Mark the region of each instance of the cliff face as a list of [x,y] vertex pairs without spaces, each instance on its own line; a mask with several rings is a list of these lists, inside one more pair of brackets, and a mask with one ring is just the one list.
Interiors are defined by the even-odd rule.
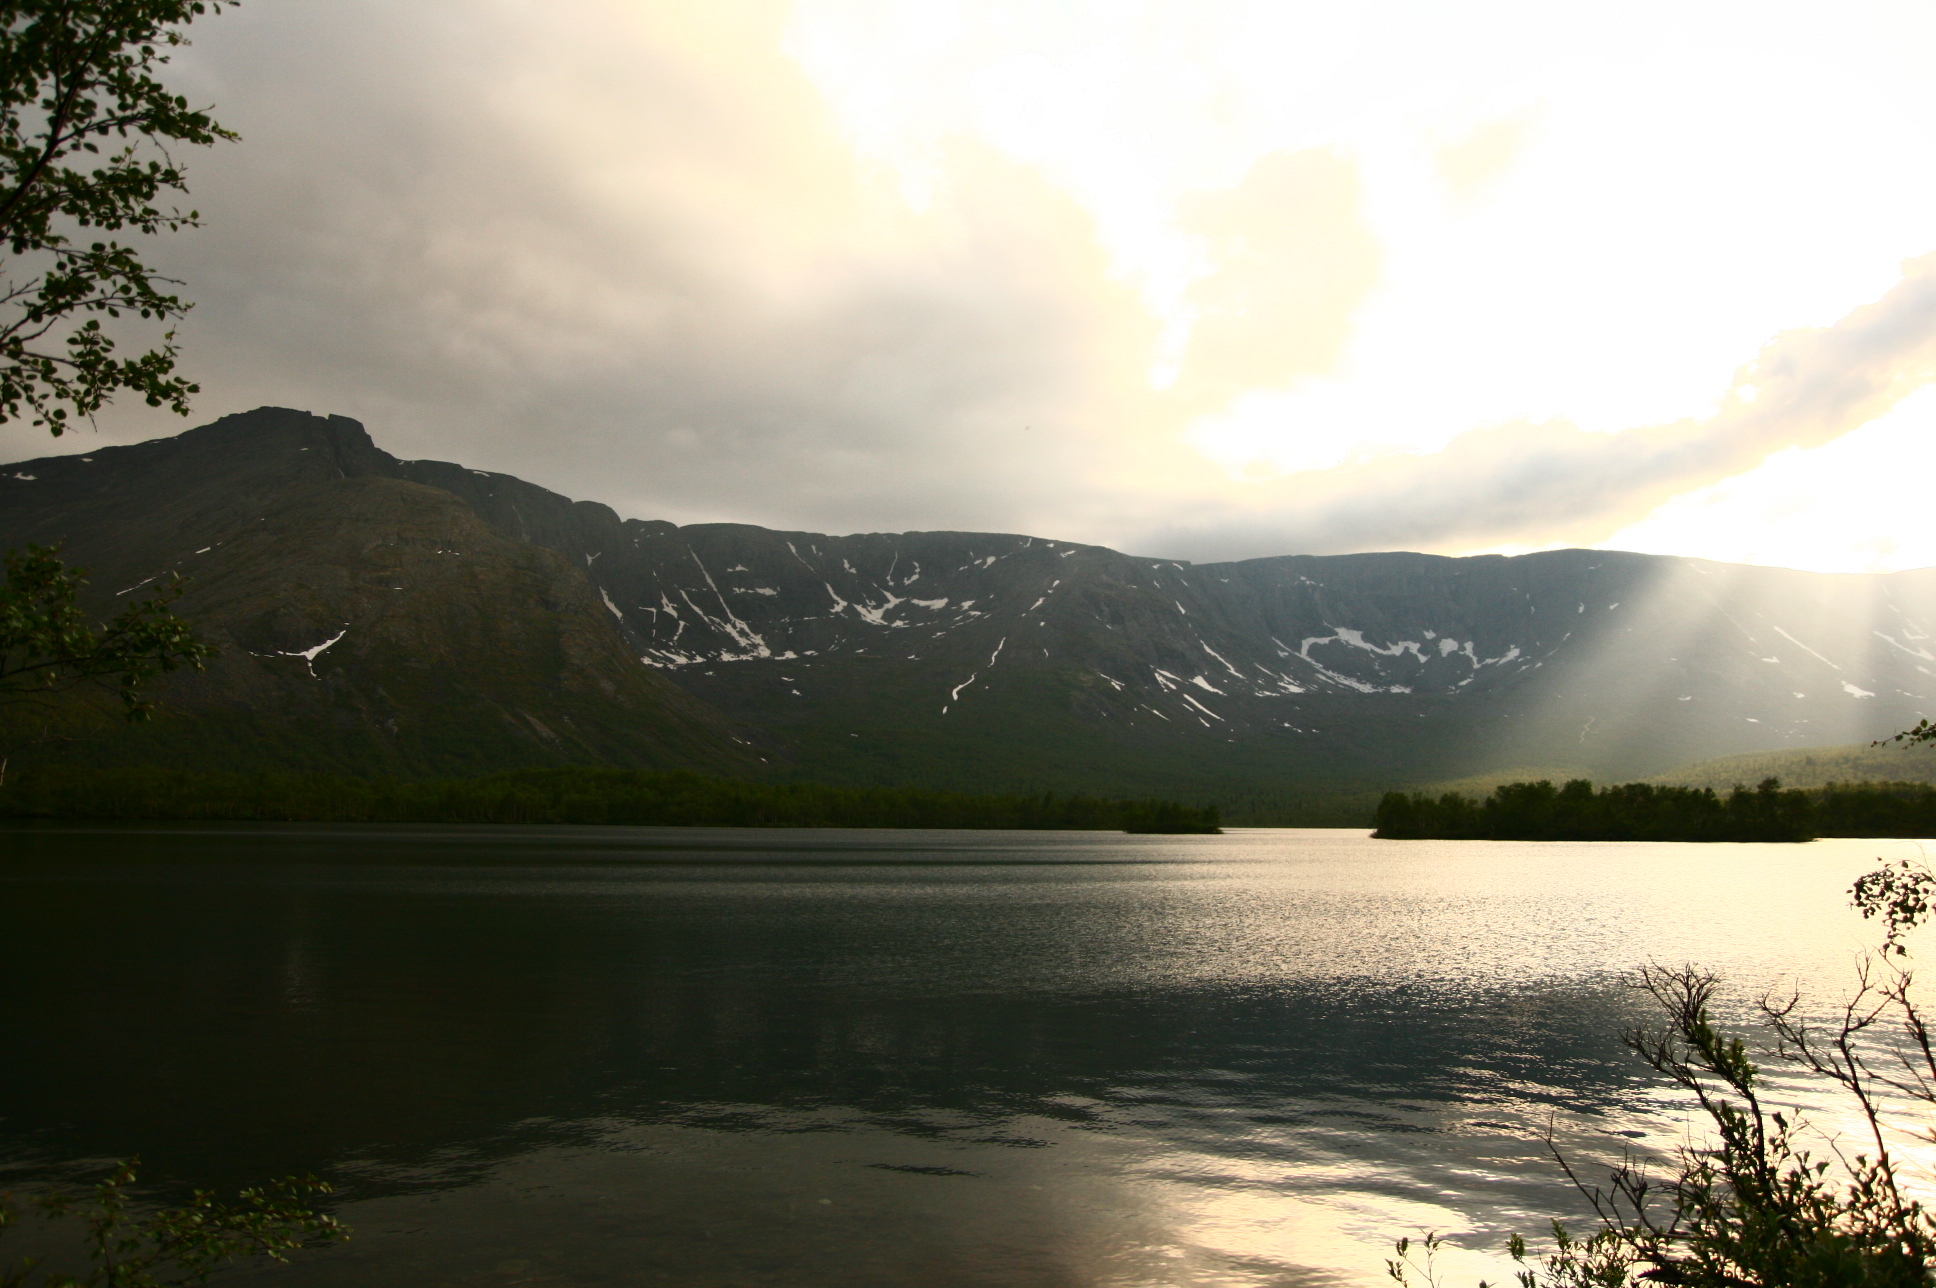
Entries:
[[845,536],[629,520],[510,477],[384,454],[354,422],[265,408],[163,441],[0,468],[0,543],[60,539],[106,592],[179,567],[197,587],[185,604],[240,649],[181,701],[277,724],[298,744],[316,721],[351,722],[398,755],[425,721],[478,732],[472,764],[518,755],[775,771],[830,780],[1226,793],[1386,785],[1524,766],[1626,779],[1708,756],[1882,737],[1919,719],[1936,678],[1936,572],[1837,577],[1591,550],[1461,559],[1404,554],[1277,558],[1194,566],[1028,536],[941,532]]

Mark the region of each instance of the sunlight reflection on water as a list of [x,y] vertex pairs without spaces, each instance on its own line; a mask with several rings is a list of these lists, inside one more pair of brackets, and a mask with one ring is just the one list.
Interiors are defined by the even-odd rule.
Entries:
[[[1337,831],[1244,831],[1210,839],[1064,834],[759,832],[573,828],[235,828],[16,829],[0,869],[10,926],[0,965],[38,985],[0,1002],[5,1030],[42,1039],[0,1054],[0,1159],[17,1179],[64,1174],[81,1161],[140,1152],[157,1182],[246,1180],[311,1168],[341,1183],[355,1242],[260,1276],[295,1285],[457,1283],[1377,1284],[1390,1239],[1431,1227],[1455,1234],[1450,1283],[1499,1276],[1502,1236],[1578,1212],[1538,1139],[1548,1121],[1582,1158],[1673,1145],[1686,1119],[1617,1040],[1644,1012],[1618,978],[1642,960],[1697,961],[1728,976],[1736,1015],[1754,991],[1787,984],[1832,997],[1871,933],[1845,905],[1851,880],[1911,843],[1714,846],[1381,842]],[[1810,1103],[1813,1089],[1789,1077],[1780,1094]]]

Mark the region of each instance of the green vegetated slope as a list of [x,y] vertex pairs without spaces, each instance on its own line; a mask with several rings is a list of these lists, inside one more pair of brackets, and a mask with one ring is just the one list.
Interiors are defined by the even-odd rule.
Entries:
[[846,788],[711,778],[684,772],[659,773],[589,768],[526,770],[474,778],[419,781],[287,774],[215,774],[149,767],[106,770],[46,768],[15,775],[0,791],[0,818],[475,823],[547,823],[780,827],[1126,830],[1145,833],[1208,833],[1218,831],[1218,811],[1159,800],[1112,800],[1086,796],[965,794],[909,788]]
[[1738,783],[1754,783],[1772,776],[1793,787],[1818,788],[1833,784],[1872,783],[1936,783],[1936,748],[1886,742],[1879,746],[1863,743],[1775,752],[1750,753],[1696,762],[1646,780],[1659,785],[1726,789]]

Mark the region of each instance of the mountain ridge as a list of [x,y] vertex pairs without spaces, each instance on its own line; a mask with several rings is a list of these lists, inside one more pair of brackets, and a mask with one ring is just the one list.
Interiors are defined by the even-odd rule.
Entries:
[[[308,546],[379,544],[419,509],[454,536],[465,513],[491,535],[498,568],[547,552],[555,612],[534,589],[463,590],[471,617],[564,622],[610,684],[628,667],[653,679],[626,689],[694,743],[659,742],[668,763],[858,783],[1147,791],[1203,797],[1393,786],[1471,776],[1519,764],[1576,764],[1600,781],[1644,777],[1715,756],[1867,740],[1915,723],[1936,680],[1936,572],[1833,576],[1601,550],[1459,558],[1405,553],[1302,555],[1194,565],[1020,534],[917,532],[840,536],[626,518],[505,474],[390,456],[353,420],[265,408],[152,442],[0,467],[0,542],[59,539],[121,586],[176,566],[199,578],[193,549],[267,521],[266,508],[306,506]],[[255,627],[222,626],[235,641],[280,654],[314,647],[330,612],[351,632],[350,616],[377,612],[379,596],[273,609],[270,565],[299,559],[287,533],[281,555],[261,554]],[[343,515],[327,538],[330,488],[347,484],[383,492],[387,506]],[[575,707],[573,719],[614,728],[577,746],[598,763],[625,763],[618,721]],[[574,665],[560,662],[527,689],[592,694]]]

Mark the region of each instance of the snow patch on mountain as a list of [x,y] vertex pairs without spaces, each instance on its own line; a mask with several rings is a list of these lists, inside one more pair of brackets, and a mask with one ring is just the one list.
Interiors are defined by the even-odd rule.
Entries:
[[898,603],[907,602],[904,598],[895,596],[890,592],[882,590],[886,603],[878,607],[868,604],[857,604],[853,606],[856,613],[862,620],[876,626],[891,627],[907,626],[906,622],[891,622],[886,620],[885,614],[893,609]]
[[1308,654],[1311,646],[1332,643],[1341,643],[1379,655],[1395,657],[1408,652],[1421,662],[1425,661],[1419,641],[1399,640],[1388,646],[1375,645],[1366,640],[1361,631],[1349,628],[1333,627],[1333,635],[1303,638],[1298,654],[1304,661],[1316,663]]
[[1936,656],[1925,649],[1918,647],[1913,647],[1898,640],[1889,634],[1874,630],[1874,634],[1898,649],[1913,656],[1929,661],[1936,661]]
[[1224,666],[1231,675],[1239,679],[1245,679],[1242,673],[1221,654],[1199,639],[1198,643],[1208,655]]
[[313,666],[314,660],[345,637],[347,633],[347,624],[337,634],[317,645],[305,650],[278,651],[258,656],[275,656],[300,658],[305,661],[305,666],[312,678],[316,678]]
[[1206,715],[1223,723],[1224,718],[1212,711],[1188,694],[1180,694],[1182,700]]
[[1774,630],[1793,643],[1826,664],[1839,671],[1843,668],[1797,639],[1779,626],[1770,623]]

